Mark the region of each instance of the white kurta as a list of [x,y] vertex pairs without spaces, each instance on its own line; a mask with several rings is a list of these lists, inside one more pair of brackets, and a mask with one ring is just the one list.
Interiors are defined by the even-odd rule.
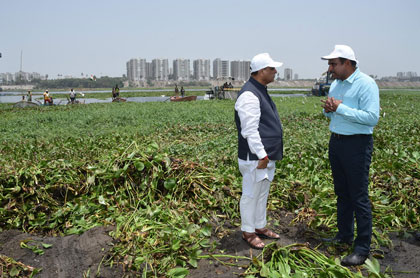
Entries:
[[[243,177],[242,188],[242,194],[240,202],[241,224],[241,230],[247,232],[253,233],[257,229],[263,228],[267,225],[266,216],[266,209],[268,196],[271,182],[274,178],[275,166],[275,161],[269,161],[266,169],[257,169],[258,160],[246,160],[238,159],[239,169]],[[260,135],[258,130],[261,113],[259,99],[251,91],[245,91],[239,97],[236,102],[235,107],[241,122],[241,134],[247,141],[251,152],[257,155],[259,159],[264,158],[267,154],[262,143]]]

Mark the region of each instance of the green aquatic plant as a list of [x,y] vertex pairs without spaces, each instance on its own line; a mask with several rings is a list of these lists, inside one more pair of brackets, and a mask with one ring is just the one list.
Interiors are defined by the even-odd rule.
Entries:
[[[171,269],[174,275],[185,275],[185,269],[196,267],[202,250],[214,247],[209,236],[227,234],[222,224],[228,220],[234,225],[239,222],[238,202],[241,192],[241,178],[237,168],[236,147],[237,135],[233,120],[234,103],[230,101],[199,101],[191,103],[121,103],[72,106],[43,107],[36,109],[14,110],[6,105],[0,105],[0,231],[15,228],[31,232],[54,234],[78,234],[98,225],[114,225],[112,236],[118,241],[106,263],[122,265],[150,276],[162,275]],[[298,98],[276,97],[275,101],[284,127],[285,157],[278,164],[268,205],[270,210],[286,210],[294,215],[294,222],[304,222],[319,237],[336,232],[335,198],[328,159],[328,122],[321,113],[319,98],[313,97]],[[374,150],[371,168],[370,195],[373,207],[374,227],[373,250],[390,243],[386,236],[389,231],[420,230],[419,205],[420,122],[412,113],[420,109],[420,92],[381,92],[381,117],[374,133]],[[264,264],[265,272],[271,271],[271,265]]]

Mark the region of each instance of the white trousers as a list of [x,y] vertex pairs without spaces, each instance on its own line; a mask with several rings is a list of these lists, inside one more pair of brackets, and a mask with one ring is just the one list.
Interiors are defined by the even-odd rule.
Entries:
[[242,194],[240,202],[241,226],[241,230],[245,232],[254,233],[255,229],[259,229],[263,228],[267,225],[266,214],[267,201],[271,182],[273,180],[275,168],[275,161],[270,161],[266,169],[257,169],[258,161],[247,161],[239,159],[238,162],[240,171],[243,177],[242,186]]

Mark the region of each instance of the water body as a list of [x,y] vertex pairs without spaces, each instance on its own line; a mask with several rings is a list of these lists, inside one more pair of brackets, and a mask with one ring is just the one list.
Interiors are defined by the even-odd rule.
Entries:
[[[174,89],[169,88],[167,89],[149,89],[127,90],[120,90],[120,93],[129,92],[157,92],[168,93],[166,92],[174,93]],[[308,91],[311,89],[305,88],[268,88],[268,91]],[[1,92],[0,93],[0,97],[2,96],[15,95],[26,95],[27,91],[3,91]],[[75,91],[78,93],[88,93],[92,94],[97,93],[107,93],[111,94],[111,90],[106,90],[92,91],[86,90],[88,91]],[[69,94],[69,91],[53,91],[49,90],[50,95],[51,94],[55,94],[62,95]],[[188,89],[188,92],[202,92],[210,89],[203,88],[201,89]],[[36,95],[41,95],[44,93],[42,92],[33,92],[33,95],[38,96]]]
[[[130,97],[124,98],[129,102],[138,102],[142,103],[147,102],[165,102],[165,101],[169,102],[169,96],[165,96],[163,97]],[[112,103],[112,98],[101,99],[91,98],[76,98],[80,101],[85,102],[85,104],[96,103]],[[22,100],[21,96],[12,95],[0,96],[0,103],[14,103],[18,102]],[[307,94],[270,94],[270,96],[275,97],[302,97]],[[53,104],[64,105],[68,103],[67,99],[55,99]],[[36,96],[32,98],[36,103],[35,98],[41,103],[43,103],[43,99]],[[205,96],[197,96],[197,100],[203,100]]]

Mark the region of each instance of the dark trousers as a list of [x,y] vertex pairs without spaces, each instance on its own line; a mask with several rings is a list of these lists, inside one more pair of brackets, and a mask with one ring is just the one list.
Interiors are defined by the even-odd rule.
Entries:
[[373,147],[373,140],[372,135],[367,135],[339,136],[333,134],[330,139],[329,148],[329,158],[331,166],[334,183],[334,188],[337,199],[337,216],[338,232],[337,237],[346,240],[354,239],[354,217],[356,218],[357,230],[357,236],[354,243],[354,252],[363,255],[368,255],[370,251],[370,247],[372,231],[372,219],[371,206],[368,194],[369,172]]

